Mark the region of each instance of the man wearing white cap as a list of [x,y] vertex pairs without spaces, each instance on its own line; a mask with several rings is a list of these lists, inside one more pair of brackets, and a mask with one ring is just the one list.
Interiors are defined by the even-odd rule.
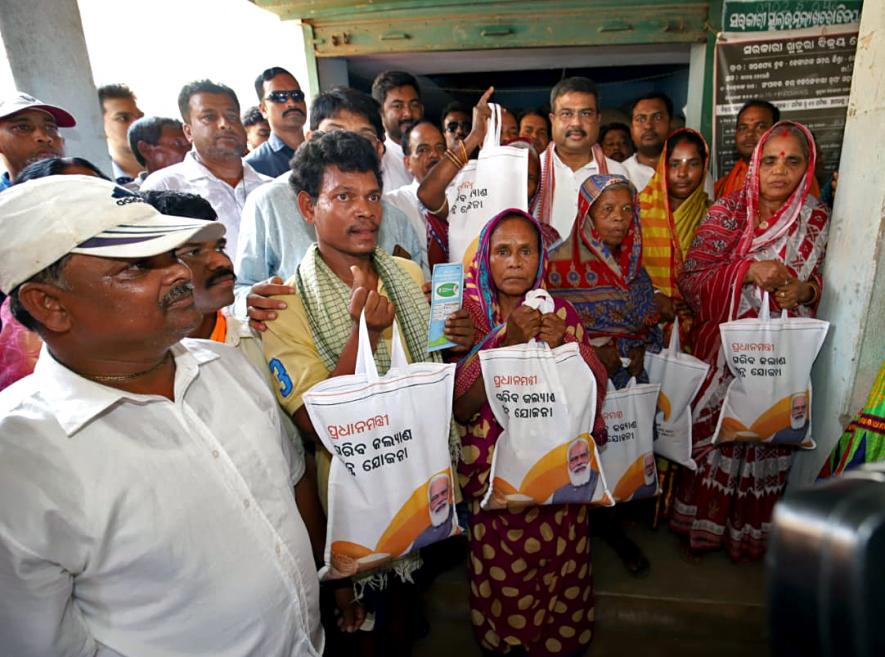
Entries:
[[217,657],[316,657],[324,650],[318,603],[318,583],[308,537],[294,500],[291,445],[280,425],[274,397],[260,377],[234,349],[213,342],[179,340],[193,330],[202,317],[194,305],[190,272],[174,254],[187,241],[217,240],[225,230],[220,223],[161,215],[137,196],[108,181],[82,176],[55,176],[27,182],[0,193],[0,290],[10,295],[13,312],[22,323],[39,332],[45,344],[34,373],[0,393],[0,619],[3,653],[17,656],[163,657],[174,655]]
[[0,178],[0,190],[7,188],[18,173],[30,163],[50,157],[59,157],[64,155],[64,146],[58,130],[59,127],[67,128],[76,126],[76,122],[72,115],[62,108],[44,103],[25,93],[17,92],[12,97],[0,100],[0,157],[7,171]]

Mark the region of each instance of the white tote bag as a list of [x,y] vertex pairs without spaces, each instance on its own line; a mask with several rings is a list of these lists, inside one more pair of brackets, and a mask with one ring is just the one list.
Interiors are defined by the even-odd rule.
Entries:
[[487,122],[487,131],[477,160],[471,160],[459,173],[453,182],[455,199],[450,204],[448,217],[450,262],[461,262],[466,250],[489,220],[502,210],[513,208],[528,211],[528,151],[523,148],[500,145],[501,127],[501,106],[490,102],[491,115]]
[[657,436],[654,442],[654,453],[693,470],[697,467],[691,457],[692,447],[692,417],[691,402],[697,394],[710,368],[709,364],[680,350],[678,317],[673,323],[669,347],[656,354],[645,351],[644,365],[650,382],[660,384],[661,388],[658,400],[655,421]]
[[363,315],[360,320],[356,374],[326,379],[304,394],[304,403],[317,434],[332,457],[328,493],[328,516],[324,566],[319,575],[324,579],[345,577],[381,566],[395,558],[459,533],[454,507],[454,488],[448,442],[451,419],[455,364],[408,363],[395,321],[392,328],[391,368],[383,377],[378,375]]
[[823,320],[801,317],[788,317],[786,311],[776,318],[770,317],[769,296],[765,291],[758,318],[742,319],[720,324],[723,357],[735,379],[729,384],[712,443],[719,444],[736,441],[791,445],[811,449],[815,447],[811,429],[811,369],[828,331],[829,323]]
[[613,502],[607,489],[592,431],[596,410],[596,385],[594,375],[582,357],[577,343],[568,342],[552,350],[546,343],[532,340],[528,343],[483,351],[479,354],[487,398],[496,419],[503,430],[496,443],[493,455],[489,488],[481,503],[483,509],[518,508],[522,506],[573,503],[612,506]]
[[602,467],[616,502],[620,503],[653,496],[660,492],[653,450],[654,421],[660,388],[660,384],[637,384],[635,378],[631,378],[627,386],[619,390],[609,382],[603,406],[602,414],[607,426],[608,439],[600,452]]

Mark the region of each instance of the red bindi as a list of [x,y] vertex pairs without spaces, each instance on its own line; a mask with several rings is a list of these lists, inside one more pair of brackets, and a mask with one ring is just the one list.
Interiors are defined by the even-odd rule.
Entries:
[[784,157],[785,155],[785,151],[780,151],[779,155],[780,157]]

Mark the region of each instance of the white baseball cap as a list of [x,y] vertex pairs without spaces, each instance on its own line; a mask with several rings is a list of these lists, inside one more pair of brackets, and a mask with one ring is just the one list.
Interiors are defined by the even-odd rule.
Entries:
[[76,122],[73,116],[63,108],[45,103],[27,94],[20,92],[16,92],[16,94],[8,98],[0,99],[0,119],[6,118],[25,110],[37,110],[45,112],[51,115],[55,120],[59,127],[67,128],[76,126]]
[[139,196],[112,182],[95,177],[79,175],[58,175],[27,181],[0,192],[0,291],[7,294],[20,284],[69,253],[111,258],[144,258],[168,252],[189,241],[210,241],[220,239],[226,228],[219,222],[164,215],[147,203]]

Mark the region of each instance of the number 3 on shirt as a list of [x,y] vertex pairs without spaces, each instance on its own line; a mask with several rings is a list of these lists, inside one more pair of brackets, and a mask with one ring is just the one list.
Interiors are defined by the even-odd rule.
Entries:
[[268,362],[268,366],[272,374],[278,385],[278,390],[281,396],[288,397],[292,392],[294,385],[283,364],[279,359],[273,358]]

